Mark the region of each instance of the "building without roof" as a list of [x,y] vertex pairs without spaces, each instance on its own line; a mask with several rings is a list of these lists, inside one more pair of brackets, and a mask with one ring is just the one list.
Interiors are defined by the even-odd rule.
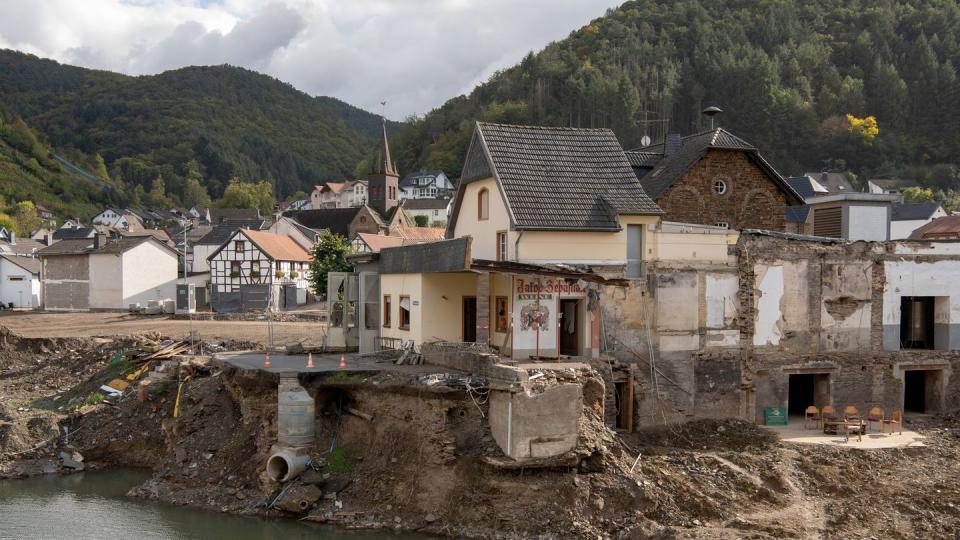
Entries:
[[732,229],[753,228],[781,231],[786,231],[786,207],[803,204],[803,199],[785,179],[765,160],[756,147],[722,128],[717,129],[685,137],[670,134],[663,143],[627,152],[627,156],[645,191],[664,210],[664,219],[671,221],[728,227]]
[[36,252],[42,263],[42,296],[44,309],[70,311],[103,310],[127,310],[131,304],[145,305],[152,300],[174,299],[179,253],[168,245],[151,236],[111,239],[102,233],[92,238],[63,240]]

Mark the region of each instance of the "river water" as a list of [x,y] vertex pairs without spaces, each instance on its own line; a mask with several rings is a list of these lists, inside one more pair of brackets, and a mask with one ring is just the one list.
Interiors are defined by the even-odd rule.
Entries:
[[422,535],[343,531],[331,527],[288,520],[271,520],[222,514],[125,498],[125,492],[149,478],[149,474],[141,471],[114,471],[88,472],[66,476],[51,475],[19,480],[0,480],[0,539],[165,539],[190,540],[225,539],[229,540],[280,539],[378,540],[388,538],[395,540],[412,540],[429,538]]

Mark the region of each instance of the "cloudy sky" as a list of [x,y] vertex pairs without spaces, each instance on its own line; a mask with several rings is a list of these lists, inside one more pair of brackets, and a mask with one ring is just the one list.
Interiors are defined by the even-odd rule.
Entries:
[[188,65],[229,63],[273,75],[312,95],[331,95],[371,111],[380,111],[379,101],[388,100],[387,116],[395,119],[426,112],[487,79],[494,71],[517,63],[524,55],[566,35],[620,3],[615,0],[97,0],[0,0],[0,48],[12,48],[71,64],[132,74],[151,74]]

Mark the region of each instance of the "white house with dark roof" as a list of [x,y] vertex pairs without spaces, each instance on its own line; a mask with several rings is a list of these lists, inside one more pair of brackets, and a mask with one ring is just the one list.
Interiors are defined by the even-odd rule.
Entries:
[[447,199],[451,197],[454,190],[454,186],[452,182],[442,170],[433,170],[429,171],[419,171],[408,174],[398,183],[401,190],[400,199]]
[[127,310],[131,304],[145,305],[152,300],[175,299],[175,286],[177,281],[179,252],[152,236],[110,239],[103,233],[91,238],[63,240],[36,252],[41,262],[41,275],[43,308],[56,311]]
[[909,238],[914,231],[938,218],[949,215],[939,202],[926,202],[924,203],[896,203],[892,206],[890,226],[890,240]]
[[452,199],[435,199],[424,198],[420,199],[405,199],[402,204],[402,209],[409,217],[412,223],[416,223],[416,216],[423,216],[426,220],[426,226],[435,227],[445,227],[447,223],[449,210],[452,203]]
[[37,257],[4,253],[0,257],[0,304],[6,308],[14,307],[19,308],[40,308],[42,297],[42,291],[40,275],[41,271],[41,262]]

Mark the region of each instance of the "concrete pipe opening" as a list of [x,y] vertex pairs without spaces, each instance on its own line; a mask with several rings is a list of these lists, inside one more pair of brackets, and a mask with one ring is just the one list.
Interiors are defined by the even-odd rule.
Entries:
[[306,470],[308,460],[308,456],[299,454],[293,450],[285,449],[276,452],[269,457],[266,466],[266,471],[271,480],[278,482],[287,482],[294,479],[301,473]]

